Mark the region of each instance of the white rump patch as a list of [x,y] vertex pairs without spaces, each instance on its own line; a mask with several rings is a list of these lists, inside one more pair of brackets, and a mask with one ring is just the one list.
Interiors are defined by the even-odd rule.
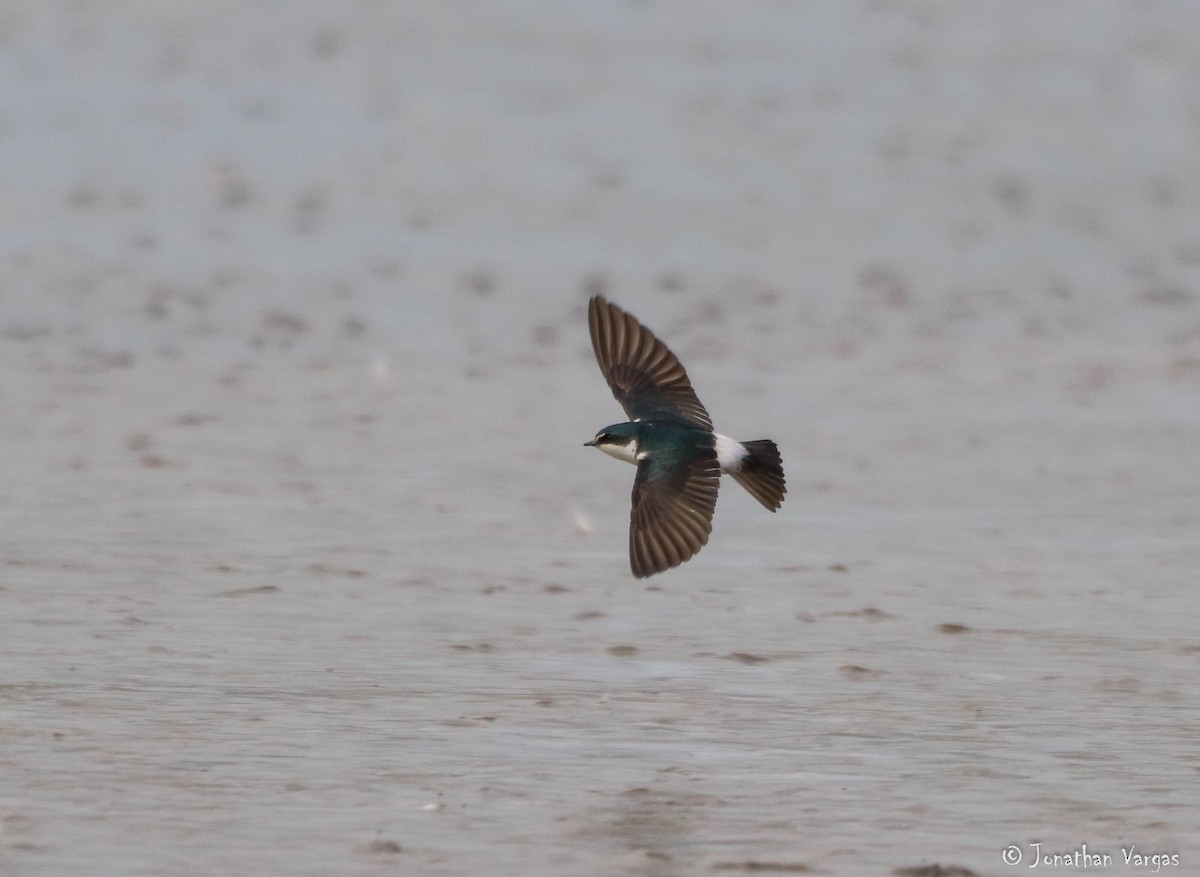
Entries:
[[719,434],[715,434],[715,449],[720,467],[723,472],[736,472],[741,470],[743,462],[748,455],[748,451],[742,443],[729,437]]

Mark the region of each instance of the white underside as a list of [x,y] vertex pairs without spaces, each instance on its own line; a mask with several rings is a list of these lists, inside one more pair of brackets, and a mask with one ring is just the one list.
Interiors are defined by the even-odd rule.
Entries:
[[[727,436],[715,434],[715,449],[719,465],[722,471],[728,473],[740,471],[748,452],[742,443]],[[642,458],[635,440],[625,445],[598,445],[599,449],[615,458],[635,465]]]

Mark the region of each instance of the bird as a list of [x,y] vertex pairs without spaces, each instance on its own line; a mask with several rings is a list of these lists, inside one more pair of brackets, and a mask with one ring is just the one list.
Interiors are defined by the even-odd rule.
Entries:
[[769,511],[778,511],[787,491],[780,450],[773,440],[738,441],[714,431],[709,414],[697,397],[683,366],[669,348],[635,317],[596,294],[588,303],[588,322],[592,345],[601,370],[614,395],[630,420],[602,428],[584,447],[594,447],[611,456],[638,466],[633,486],[629,536],[630,567],[635,578],[644,578],[676,567],[696,555],[709,540],[721,473],[729,474]]

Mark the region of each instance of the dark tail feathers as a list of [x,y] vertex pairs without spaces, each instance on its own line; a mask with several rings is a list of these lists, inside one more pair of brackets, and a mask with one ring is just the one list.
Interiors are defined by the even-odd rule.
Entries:
[[757,500],[769,510],[775,512],[781,505],[787,490],[780,452],[771,439],[742,442],[748,453],[739,472],[729,474]]

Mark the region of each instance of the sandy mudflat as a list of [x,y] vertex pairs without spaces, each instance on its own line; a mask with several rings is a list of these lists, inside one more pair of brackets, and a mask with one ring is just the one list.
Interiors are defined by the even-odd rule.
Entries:
[[[0,873],[7,875],[676,875],[761,873],[830,875],[1025,873],[1033,853],[1108,853],[1107,875],[1151,873],[1125,864],[1122,849],[1179,856],[1159,873],[1200,874],[1200,73],[1200,6],[1186,3],[214,3],[26,1],[0,12],[0,450]],[[777,439],[788,467],[789,501],[774,517],[726,483],[710,546],[679,571],[638,582],[624,553],[632,469],[580,445],[620,414],[590,356],[583,308],[597,290],[639,315],[679,352],[721,432]]]

